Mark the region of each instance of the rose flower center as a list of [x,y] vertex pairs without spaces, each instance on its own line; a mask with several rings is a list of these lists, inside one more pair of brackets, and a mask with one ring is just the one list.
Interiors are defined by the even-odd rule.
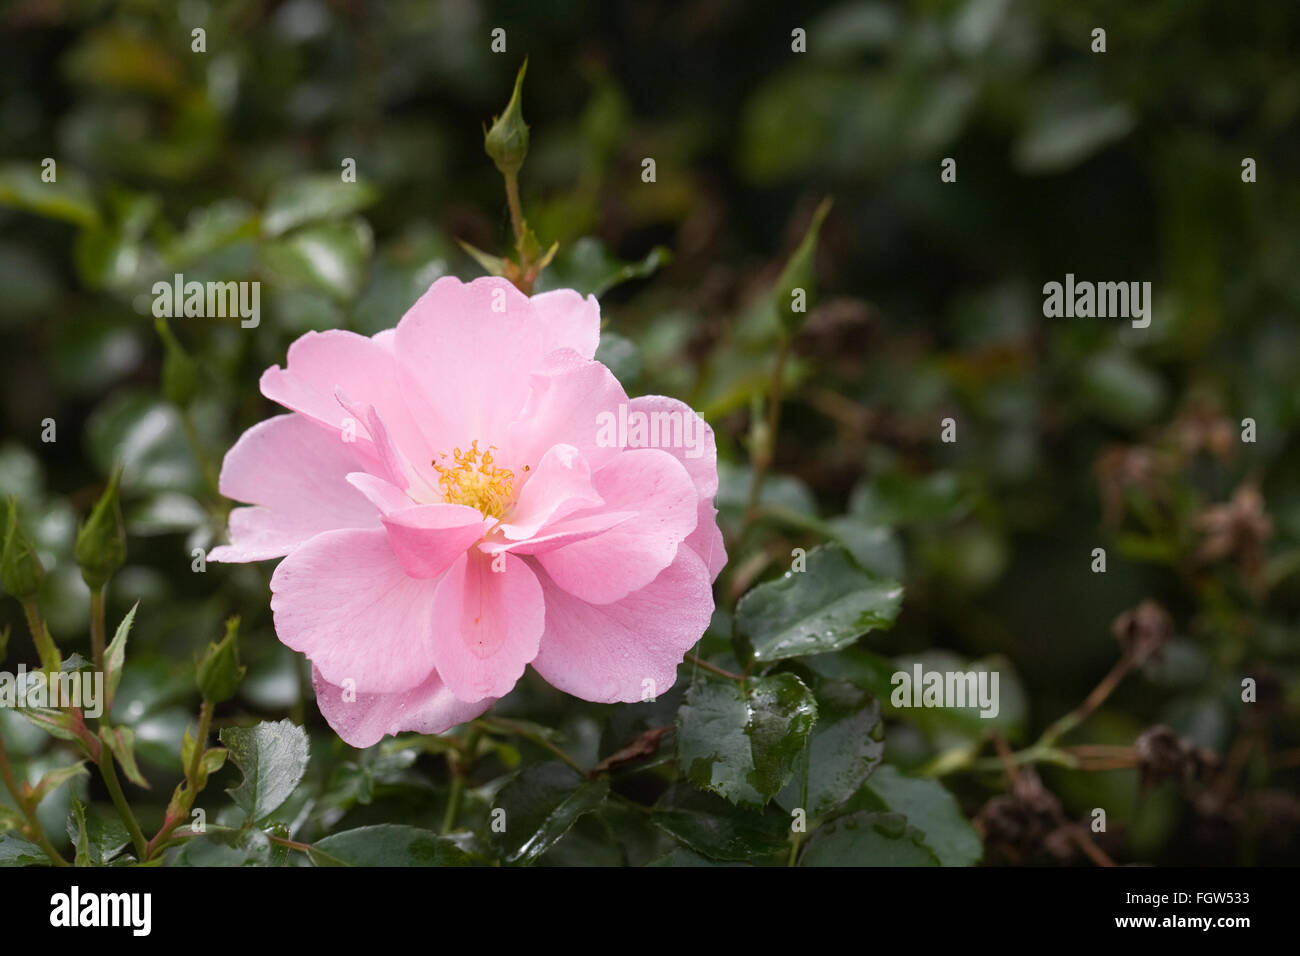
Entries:
[[514,472],[496,466],[493,461],[493,445],[483,452],[478,451],[476,439],[467,452],[455,447],[450,463],[446,454],[441,455],[441,464],[437,459],[431,463],[439,476],[439,482],[446,502],[473,507],[486,516],[501,519],[513,501]]

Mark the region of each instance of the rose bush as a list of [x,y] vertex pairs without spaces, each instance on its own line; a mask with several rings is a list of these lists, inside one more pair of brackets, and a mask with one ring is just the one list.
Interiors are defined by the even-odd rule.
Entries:
[[[1288,864],[1300,850],[1300,667],[1292,645],[1300,591],[1300,406],[1294,401],[1295,191],[1287,181],[1290,49],[1255,42],[1286,27],[1275,7],[1109,11],[1107,55],[1065,4],[896,4],[848,1],[776,21],[724,3],[702,18],[514,12],[436,16],[444,5],[292,3],[189,5],[10,4],[0,189],[0,329],[7,358],[0,457],[0,875],[8,865],[649,865]],[[1043,316],[1042,283],[1066,274],[1151,282],[1157,306],[1149,330]],[[712,441],[652,454],[633,444],[642,410],[684,417],[684,404],[620,396],[596,356],[628,393],[679,397],[716,430],[718,522],[728,551],[707,630],[671,673],[710,606],[696,583],[713,574]],[[953,690],[997,675],[997,711],[902,692],[920,670]],[[102,690],[77,702],[52,699],[66,680]],[[180,920],[212,920],[207,908],[164,906]]]
[[291,411],[249,428],[225,457],[219,481],[222,494],[249,504],[230,514],[230,544],[213,549],[212,561],[242,562],[284,557],[271,582],[274,624],[281,641],[311,658],[319,707],[343,740],[361,748],[406,729],[436,734],[480,714],[510,691],[530,663],[555,688],[597,702],[638,701],[672,685],[681,657],[703,634],[713,610],[712,583],[726,560],[713,502],[719,484],[712,431],[699,420],[703,447],[685,448],[682,428],[666,429],[655,447],[619,447],[597,427],[603,416],[642,412],[694,422],[694,413],[678,400],[654,395],[631,400],[609,370],[594,358],[601,320],[596,298],[562,290],[526,297],[505,279],[488,277],[465,284],[451,277],[437,280],[393,329],[368,337],[345,331],[309,332],[290,346],[286,367],[272,367],[261,376],[262,394]]

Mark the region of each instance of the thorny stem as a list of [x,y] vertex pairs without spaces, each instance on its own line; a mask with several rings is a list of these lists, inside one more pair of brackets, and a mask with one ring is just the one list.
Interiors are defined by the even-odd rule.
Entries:
[[99,766],[103,778],[113,803],[127,829],[137,853],[137,859],[143,862],[148,858],[149,845],[124,795],[116,773],[111,749],[105,745],[101,751]]
[[22,602],[26,619],[43,668],[48,671],[56,669],[60,656],[46,625],[35,600],[27,600]]
[[469,764],[473,762],[476,751],[480,733],[478,729],[471,727],[462,749],[448,752],[446,756],[452,777],[449,798],[442,825],[441,833],[446,834],[454,830],[462,801]]
[[787,867],[794,867],[797,861],[798,855],[801,845],[803,834],[795,831],[792,839],[790,853],[787,862]]
[[1049,726],[1040,738],[1039,745],[1051,746],[1062,736],[1086,720],[1109,696],[1133,667],[1135,662],[1134,658],[1126,652],[1078,707]]
[[709,662],[692,653],[685,653],[684,659],[705,670],[727,679],[739,682],[744,680],[743,675],[735,674]]
[[300,852],[307,852],[314,848],[309,844],[272,834],[268,833],[267,836],[269,841]]
[[[105,744],[99,748],[97,764],[116,811],[126,827],[140,863],[147,860],[150,846],[123,792],[116,770],[111,748]],[[90,624],[94,665],[97,671],[104,673],[106,628],[105,616],[104,590],[102,585],[91,592],[91,605]],[[104,727],[110,726],[107,709],[98,723]]]
[[[197,733],[189,764],[184,769],[188,805],[183,809],[187,811],[199,793],[197,783],[199,771],[205,750],[214,708],[212,702],[205,698],[201,705]],[[175,830],[184,819],[183,814],[174,818],[169,817],[147,846],[145,860],[152,859],[159,851],[167,846]]]
[[1012,754],[1006,741],[1001,734],[994,734],[994,741],[995,747],[998,753],[998,757],[1013,787],[1019,783],[1020,775]]
[[1103,867],[1114,867],[1118,865],[1091,838],[1084,829],[1077,824],[1070,823],[1066,827],[1067,831],[1076,844],[1092,861],[1095,865]]
[[1063,750],[1079,760],[1078,769],[1095,771],[1125,769],[1136,766],[1137,758],[1134,748],[1130,746],[1096,745],[1079,745],[1066,748]]
[[1035,743],[1019,751],[1000,754],[998,758],[975,759],[975,750],[948,764],[939,766],[928,775],[941,776],[962,770],[987,771],[1039,762],[1052,763],[1071,769],[1097,770],[1118,769],[1132,765],[1131,759],[1115,753],[1116,763],[1096,762],[1091,760],[1092,755],[1081,749],[1060,749],[1055,744],[1060,738],[1085,721],[1110,695],[1134,667],[1135,659],[1126,653],[1077,707],[1057,720],[1046,729]]
[[548,751],[585,776],[588,770],[557,746],[543,736],[506,718],[493,717],[491,718],[480,718],[474,721],[472,726],[490,733],[507,734],[521,737]]
[[453,831],[456,821],[464,790],[465,779],[464,774],[456,762],[452,759],[452,779],[448,805],[445,812],[441,831],[444,835]]
[[[169,843],[206,835],[213,832],[226,833],[234,833],[239,832],[234,828],[212,824],[208,824],[205,830],[201,832],[190,829],[177,830],[172,834]],[[312,845],[274,834],[266,831],[265,835],[270,842],[301,852],[308,852],[315,848]]]
[[200,710],[197,732],[189,766],[186,770],[186,779],[192,788],[197,780],[200,766],[205,751],[214,709],[212,701],[205,698],[202,702]]
[[[1074,755],[1065,750],[1035,745],[1007,755],[1012,766],[1018,766],[1036,763],[1051,763],[1070,769],[1081,769],[1081,765]],[[1007,761],[1000,756],[968,761],[967,763],[943,769],[939,775],[943,775],[960,770],[985,771],[1007,770]]]
[[105,673],[105,661],[106,631],[104,590],[102,586],[92,590],[90,597],[90,621],[93,663],[96,671],[100,673]]
[[763,572],[779,552],[773,545],[754,553],[732,570],[729,590],[732,606],[736,603]]
[[525,237],[522,208],[519,194],[517,172],[504,172],[503,176],[505,183],[507,198],[515,240],[516,250],[520,258],[521,271],[525,273],[530,264],[524,261]]
[[23,792],[14,776],[2,735],[0,737],[0,775],[15,804],[27,820],[30,835],[55,866],[70,866],[67,860],[55,849],[46,836],[34,808]]

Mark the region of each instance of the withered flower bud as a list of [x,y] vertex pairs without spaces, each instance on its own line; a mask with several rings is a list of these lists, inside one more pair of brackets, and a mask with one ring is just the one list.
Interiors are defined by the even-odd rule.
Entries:
[[1154,600],[1146,599],[1135,608],[1122,613],[1113,621],[1112,630],[1124,653],[1132,658],[1139,665],[1161,652],[1173,634],[1173,622],[1167,612]]

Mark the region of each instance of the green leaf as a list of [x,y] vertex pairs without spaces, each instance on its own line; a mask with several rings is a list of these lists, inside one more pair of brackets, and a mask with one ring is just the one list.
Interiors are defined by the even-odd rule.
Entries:
[[1014,163],[1020,171],[1034,174],[1057,173],[1075,166],[1100,149],[1126,136],[1136,125],[1137,117],[1133,109],[1124,103],[1102,101],[1098,93],[1066,83],[1047,90],[1035,107],[1021,136],[1014,146]]
[[[222,748],[208,748],[204,753],[199,762],[196,784],[196,789],[201,790],[206,784],[207,778],[223,766],[228,756],[228,751]],[[196,743],[187,726],[183,734],[181,759],[183,767],[189,768]]]
[[961,811],[954,797],[937,780],[905,776],[894,767],[886,764],[865,785],[864,794],[877,809],[902,814],[912,826],[922,832],[924,843],[944,866],[973,866],[980,860],[983,850],[980,839]]
[[594,359],[604,364],[625,388],[630,388],[641,375],[643,364],[639,349],[632,341],[615,333],[601,332],[599,343]]
[[[5,288],[6,294],[0,301],[0,324],[6,325],[51,313],[59,294],[50,259],[40,250],[22,242],[0,240],[0,288]],[[72,333],[77,341],[81,341],[82,321],[73,327],[61,329],[59,339],[63,339],[62,333]],[[0,476],[0,494],[13,493],[6,486],[4,478]],[[7,450],[0,453],[0,457],[9,457]],[[101,361],[110,357],[100,357]]]
[[218,832],[216,827],[210,827],[207,835],[187,840],[175,858],[176,865],[214,867],[264,866],[271,865],[274,854],[270,841],[262,830]]
[[[1010,740],[1020,739],[1023,731],[1026,712],[1026,694],[1010,662],[1000,655],[972,662],[945,650],[933,650],[914,655],[901,655],[895,659],[895,674],[907,674],[908,681],[895,683],[891,674],[891,690],[878,695],[887,712],[905,718],[933,737],[955,733],[970,740],[982,740],[997,731]],[[964,706],[924,706],[926,674],[935,673],[944,674],[973,673],[977,676],[982,672],[989,672],[986,687],[998,713],[985,716],[978,700],[967,700]],[[917,664],[922,669],[921,706],[916,706],[915,676]],[[964,681],[963,694],[969,688]],[[978,697],[978,682],[974,693]],[[997,686],[992,685],[996,674]]]
[[101,814],[92,807],[84,807],[74,797],[66,828],[76,850],[79,866],[84,852],[90,865],[99,866],[107,864],[130,844],[130,836],[124,824],[116,815]]
[[0,867],[20,867],[32,865],[48,865],[51,861],[39,847],[23,838],[11,833],[2,833],[0,837]]
[[937,471],[920,477],[896,472],[882,475],[857,490],[850,503],[850,511],[856,516],[874,524],[890,526],[959,518],[969,510],[972,493],[955,472]]
[[244,782],[237,788],[226,791],[253,822],[261,821],[281,805],[291,794],[304,774],[308,759],[309,741],[303,729],[286,720],[275,722],[263,722],[251,728],[225,727],[220,733],[220,740],[227,749],[230,759],[244,774]]
[[67,832],[75,848],[74,865],[80,867],[92,866],[89,842],[87,838],[85,813],[83,803],[73,796],[71,803],[72,807],[67,823]]
[[671,787],[655,805],[651,822],[696,852],[716,860],[741,861],[772,857],[788,848],[789,820],[782,812],[772,810],[762,811],[735,806],[723,799],[682,782]]
[[457,239],[457,242],[466,253],[490,275],[495,276],[506,276],[511,264],[505,259],[486,252],[463,240]]
[[[543,867],[618,867],[630,865],[627,850],[623,844],[622,821],[607,819],[608,803],[599,809],[580,818],[563,838],[537,861],[537,865]],[[653,839],[660,839],[662,835],[648,826],[648,821],[641,821],[644,830],[649,830]],[[630,838],[635,841],[638,836],[634,835]]]
[[663,246],[655,246],[641,259],[636,261],[620,263],[595,283],[590,293],[599,297],[612,288],[630,280],[648,278],[671,261],[672,255],[670,250]]
[[799,859],[799,866],[865,867],[870,866],[894,867],[939,866],[939,860],[923,841],[921,832],[908,824],[901,814],[858,812],[831,821],[821,827],[812,835]]
[[46,182],[41,179],[42,167],[39,161],[31,160],[26,162],[10,162],[0,167],[0,204],[15,207],[47,217],[75,223],[84,226],[94,226],[100,219],[86,179],[67,166],[56,167],[56,182]]
[[1079,397],[1090,409],[1110,423],[1121,426],[1134,427],[1149,423],[1160,416],[1166,401],[1166,388],[1162,376],[1121,350],[1112,350],[1094,355],[1082,367]]
[[534,861],[559,841],[579,817],[602,805],[608,791],[608,783],[603,780],[585,780],[581,774],[561,762],[550,761],[525,768],[507,783],[496,796],[491,817],[502,822],[505,828],[499,832],[494,828],[490,839],[505,863],[526,864]]
[[778,803],[789,811],[801,806],[810,818],[822,817],[851,798],[879,765],[884,751],[884,732],[879,703],[872,695],[847,682],[827,681],[819,685],[817,694],[819,719],[810,739],[806,794],[803,785],[803,773],[796,773],[777,797]]
[[138,502],[129,509],[126,516],[128,533],[132,535],[147,536],[167,534],[187,534],[203,526],[208,519],[208,513],[197,499],[189,495],[171,492],[160,492],[149,496]]
[[717,861],[708,858],[683,847],[678,847],[667,854],[650,861],[644,865],[651,867],[687,867],[692,868],[715,867],[744,867],[746,863]]
[[145,359],[146,351],[137,330],[129,324],[134,317],[120,313],[106,305],[81,319],[75,326],[53,327],[52,383],[65,394],[92,397],[99,396],[140,368]]
[[688,778],[699,787],[715,792],[734,803],[764,805],[791,777],[796,759],[805,746],[818,714],[813,693],[793,674],[784,673],[739,683],[702,680],[689,688],[677,718],[677,757]]
[[183,409],[188,408],[198,393],[201,383],[198,363],[182,346],[164,317],[155,317],[155,329],[164,344],[164,355],[161,378],[162,394],[170,402]]
[[183,268],[217,253],[241,241],[254,239],[258,233],[258,220],[255,210],[241,199],[227,199],[215,202],[208,206],[193,209],[188,215],[184,230],[161,245],[161,250],[168,267],[174,270]]
[[140,771],[136,762],[134,750],[134,733],[131,728],[123,726],[110,727],[106,725],[100,725],[100,737],[113,753],[128,779],[140,787],[148,789],[149,783]]
[[617,285],[633,279],[646,278],[671,261],[671,252],[666,247],[656,246],[640,260],[635,262],[623,262],[611,255],[604,243],[594,237],[584,236],[562,250],[548,270],[542,273],[537,284],[537,291],[548,291],[560,288],[571,288],[583,295],[591,294],[599,297]]
[[34,805],[42,801],[45,797],[68,781],[76,777],[89,775],[84,765],[85,761],[79,761],[74,764],[48,771],[31,790],[29,797],[30,802]]
[[453,841],[427,830],[401,824],[383,824],[354,829],[331,835],[317,842],[307,853],[317,866],[466,866],[471,865],[472,858]]
[[107,700],[112,701],[115,697],[121,678],[125,657],[125,652],[128,635],[133,623],[134,617],[139,605],[138,600],[127,613],[118,626],[112,640],[106,650],[104,658],[106,690]]
[[157,263],[152,249],[144,243],[145,234],[162,209],[162,200],[156,195],[117,189],[109,191],[107,206],[110,214],[106,221],[80,230],[74,248],[74,257],[79,276],[90,286],[128,291],[143,280]]
[[347,300],[355,297],[361,288],[373,242],[371,230],[363,220],[356,220],[308,226],[284,238],[269,243],[262,248],[262,262],[271,276],[289,288],[306,288],[324,292],[338,300]]
[[873,629],[891,627],[898,614],[902,598],[902,586],[894,581],[873,578],[856,565],[843,547],[828,544],[808,552],[805,571],[789,571],[780,579],[755,586],[739,601],[736,611],[736,627],[751,641],[757,661],[769,661],[839,650]]
[[298,175],[277,184],[271,192],[262,220],[263,232],[268,236],[279,236],[307,223],[341,219],[371,205],[379,196],[376,188],[364,182],[345,183],[337,174]]
[[119,461],[124,467],[123,490],[165,490],[193,489],[200,486],[201,476],[185,438],[179,414],[175,407],[146,390],[117,394],[96,408],[88,420],[86,428],[90,455],[102,472],[109,472]]
[[[816,515],[816,504],[810,488],[798,477],[772,473],[763,481],[759,504],[762,509],[774,509],[800,516]],[[738,529],[747,505],[753,478],[753,470],[747,466],[718,461],[719,487],[717,503],[721,518]]]
[[71,718],[68,712],[49,708],[27,706],[19,710],[20,714],[33,724],[56,738],[71,741],[75,741],[79,739],[77,734],[71,728]]
[[31,451],[10,439],[0,445],[0,497],[15,497],[23,508],[38,507],[44,499],[44,478],[42,463]]
[[888,698],[894,686],[891,679],[898,669],[897,664],[890,658],[872,652],[858,646],[851,646],[840,651],[826,654],[811,656],[800,661],[823,679],[837,681],[848,681],[882,699]]
[[856,561],[870,574],[887,579],[902,579],[904,572],[904,563],[902,547],[897,534],[893,528],[884,525],[872,524],[855,515],[845,515],[830,519],[826,524],[828,533],[839,543],[845,546]]

